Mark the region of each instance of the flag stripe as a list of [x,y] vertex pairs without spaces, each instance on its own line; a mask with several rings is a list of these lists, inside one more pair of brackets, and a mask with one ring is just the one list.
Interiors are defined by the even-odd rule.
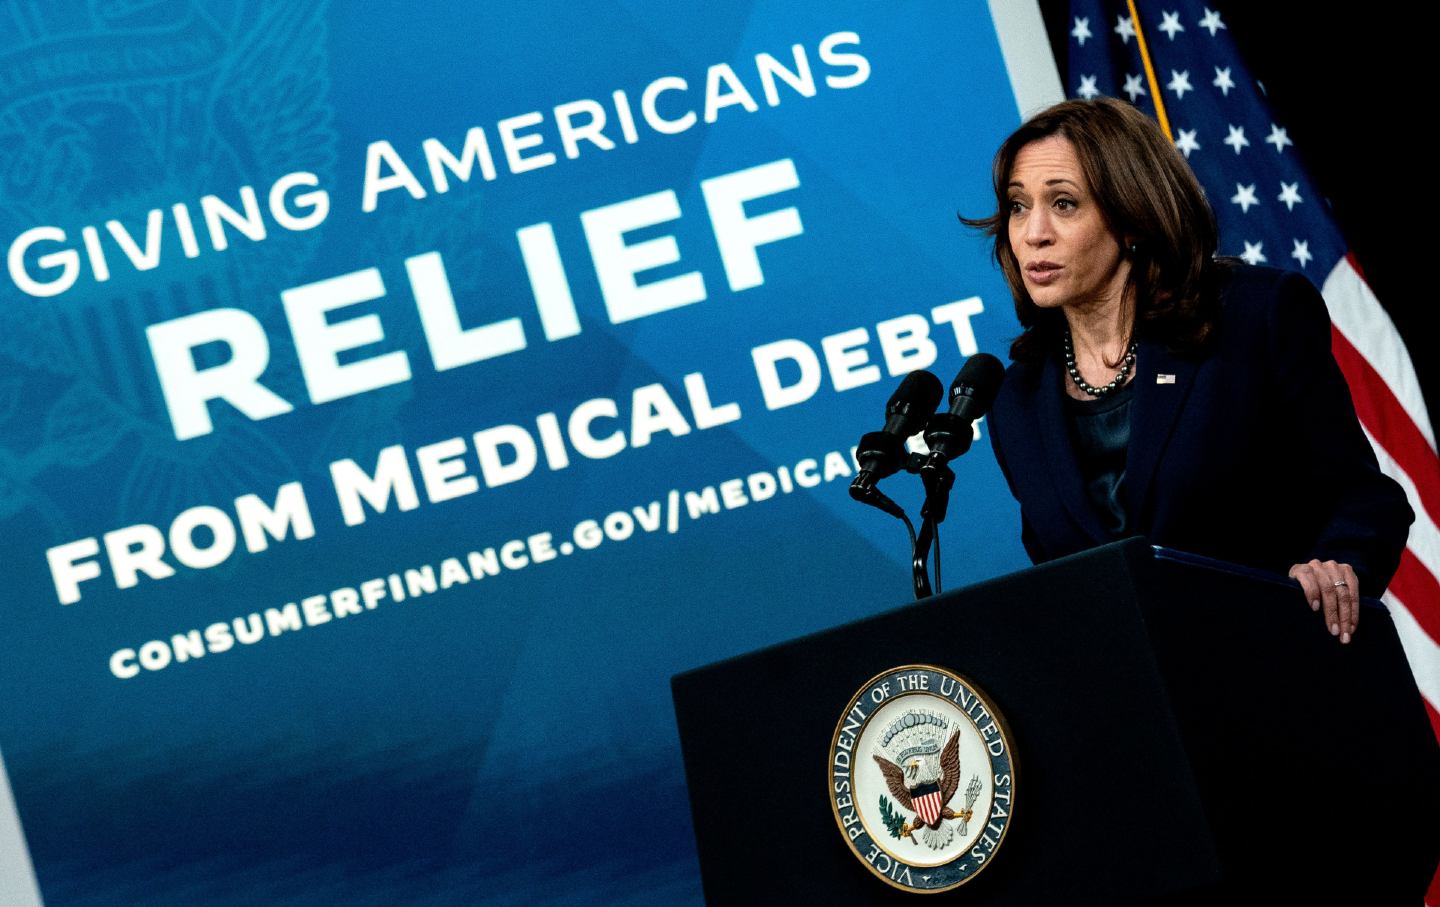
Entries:
[[1392,592],[1387,592],[1382,598],[1389,608],[1393,622],[1420,691],[1432,709],[1440,709],[1440,646],[1420,628],[1409,608]]
[[[1429,602],[1440,601],[1440,585],[1435,576],[1418,561],[1408,547],[1402,554],[1399,566],[1389,588],[1399,600],[1414,602]],[[1440,621],[1433,610],[1418,609],[1410,613],[1419,630],[1429,636],[1432,642],[1440,640]]]
[[1384,384],[1395,396],[1433,455],[1436,447],[1435,437],[1426,404],[1408,352],[1391,319],[1367,283],[1352,253],[1347,253],[1326,278],[1322,290],[1334,324],[1348,339],[1362,358],[1374,369]]
[[[1425,570],[1435,576],[1440,576],[1440,529],[1424,510],[1416,506],[1416,521],[1411,525],[1406,547],[1420,563]],[[1408,475],[1396,465],[1385,450],[1370,437],[1381,470],[1400,484],[1412,504],[1418,499],[1418,495]]]
[[1429,701],[1425,699],[1425,705],[1428,717],[1437,737],[1440,737],[1440,711],[1437,711],[1436,706]]
[[1332,350],[1349,385],[1358,416],[1371,437],[1372,445],[1382,448],[1398,469],[1409,478],[1408,494],[1413,491],[1412,504],[1418,513],[1423,509],[1433,523],[1440,522],[1440,464],[1395,398],[1367,361],[1361,357],[1345,336],[1332,327]]

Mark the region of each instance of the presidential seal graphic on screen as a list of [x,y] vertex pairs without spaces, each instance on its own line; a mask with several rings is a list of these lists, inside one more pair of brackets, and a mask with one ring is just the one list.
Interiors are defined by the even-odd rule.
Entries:
[[934,666],[906,665],[878,674],[857,693],[839,722],[830,751],[830,795],[837,824],[852,851],[870,871],[894,887],[917,892],[941,892],[968,882],[994,858],[1007,831],[1013,808],[1015,772],[1009,734],[995,705],[964,677]]

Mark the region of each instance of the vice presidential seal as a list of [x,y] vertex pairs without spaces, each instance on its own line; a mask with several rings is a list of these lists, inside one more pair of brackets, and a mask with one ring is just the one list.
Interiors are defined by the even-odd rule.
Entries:
[[859,690],[838,722],[829,755],[830,798],[837,824],[849,847],[868,869],[896,888],[919,892],[942,892],[964,884],[990,863],[1003,840],[1013,811],[1015,772],[1009,732],[997,709],[968,679],[944,669],[927,665],[904,665],[876,675]]

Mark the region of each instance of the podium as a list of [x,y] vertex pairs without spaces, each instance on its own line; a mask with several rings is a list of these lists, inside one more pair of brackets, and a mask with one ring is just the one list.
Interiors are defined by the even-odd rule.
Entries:
[[712,904],[767,903],[788,895],[833,905],[914,902],[917,896],[882,883],[850,850],[831,808],[827,761],[839,718],[866,680],[901,664],[930,664],[964,675],[991,699],[1008,722],[1015,760],[1013,816],[990,866],[939,898],[972,905],[1285,903],[1419,904],[1440,857],[1440,750],[1388,613],[1379,602],[1365,602],[1353,643],[1341,646],[1288,579],[1149,546],[1133,538],[676,676],[672,685],[706,899]]

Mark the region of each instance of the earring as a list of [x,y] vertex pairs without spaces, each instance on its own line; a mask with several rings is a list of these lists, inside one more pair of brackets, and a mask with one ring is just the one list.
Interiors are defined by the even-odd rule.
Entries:
[[1133,241],[1129,244],[1128,249],[1129,253],[1133,256],[1139,254],[1140,245],[1137,241]]

